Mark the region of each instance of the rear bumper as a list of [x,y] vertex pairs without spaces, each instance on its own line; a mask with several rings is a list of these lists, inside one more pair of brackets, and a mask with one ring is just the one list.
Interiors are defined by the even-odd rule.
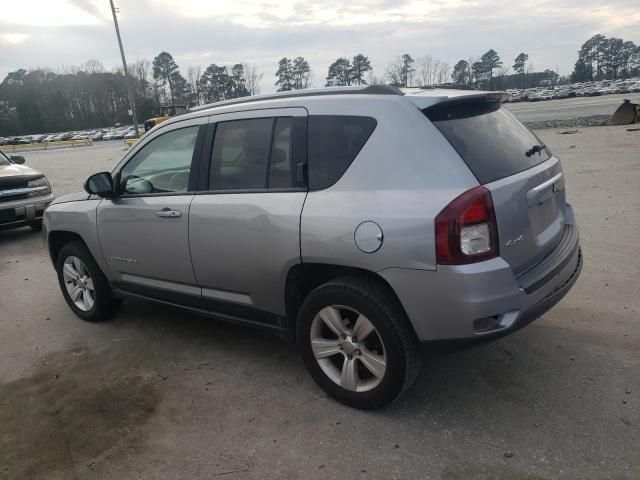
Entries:
[[541,268],[527,279],[527,285],[523,284],[523,279],[514,277],[510,267],[501,257],[474,264],[459,266],[439,266],[437,271],[429,271],[402,269],[391,269],[380,272],[397,294],[418,336],[421,341],[465,339],[477,339],[502,335],[516,330],[538,318],[560,301],[575,283],[581,271],[583,261],[576,227],[572,226],[574,230],[569,242],[559,245],[548,258],[554,256],[552,264],[540,262]]
[[45,209],[54,199],[53,194],[48,195],[0,203],[0,229],[8,229],[21,227],[41,220]]

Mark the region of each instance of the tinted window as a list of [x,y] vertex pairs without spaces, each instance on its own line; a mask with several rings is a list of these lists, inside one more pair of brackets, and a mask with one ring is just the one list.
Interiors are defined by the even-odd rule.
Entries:
[[309,185],[311,189],[319,189],[326,188],[334,184],[344,173],[358,154],[369,138],[375,128],[377,123],[375,119],[368,117],[344,116],[310,116],[308,120],[308,141]]
[[532,154],[531,147],[541,144],[538,138],[509,112],[495,103],[460,103],[434,107],[424,112],[450,143],[466,163],[481,184],[488,183],[517,173],[532,167],[548,159],[550,155],[546,149]]
[[292,147],[293,129],[293,118],[288,117],[284,118],[277,118],[275,126],[271,152],[268,188],[289,188],[294,185],[293,172],[293,151]]
[[171,131],[155,138],[145,145],[121,170],[120,180],[121,190],[129,194],[168,193],[186,192],[188,187],[191,163],[199,128],[198,126],[193,126]]
[[271,141],[273,118],[241,120],[217,123],[212,155],[210,178],[210,189],[216,190],[237,189],[260,189],[265,188],[267,181],[267,171]]

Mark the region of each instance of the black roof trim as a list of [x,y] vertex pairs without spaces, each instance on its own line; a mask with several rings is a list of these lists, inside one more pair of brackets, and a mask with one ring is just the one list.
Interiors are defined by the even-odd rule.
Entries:
[[322,89],[298,90],[251,96],[222,101],[201,106],[188,110],[188,112],[194,112],[212,108],[230,105],[235,105],[267,100],[285,99],[289,98],[319,96],[363,94],[386,95],[405,95],[400,89],[391,85],[369,85],[365,87],[329,87]]

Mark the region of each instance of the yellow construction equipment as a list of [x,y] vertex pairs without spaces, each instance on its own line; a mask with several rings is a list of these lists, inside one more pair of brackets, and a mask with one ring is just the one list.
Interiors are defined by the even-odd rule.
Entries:
[[160,114],[150,119],[144,120],[144,128],[145,132],[149,130],[155,126],[165,121],[174,116],[184,113],[187,109],[187,105],[169,105],[165,106],[160,106]]
[[608,125],[626,125],[636,123],[640,121],[640,104],[631,103],[630,99],[625,99],[622,104],[613,114],[608,121]]

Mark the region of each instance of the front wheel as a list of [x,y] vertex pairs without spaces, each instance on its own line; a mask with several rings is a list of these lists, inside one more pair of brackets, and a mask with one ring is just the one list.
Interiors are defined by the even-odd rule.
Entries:
[[346,404],[357,408],[368,409],[379,408],[390,403],[400,396],[416,379],[420,365],[420,348],[419,343],[401,307],[385,286],[373,279],[345,278],[331,281],[317,288],[308,295],[301,308],[298,317],[297,339],[306,366],[313,378],[329,395]]
[[86,247],[82,242],[74,241],[63,246],[57,256],[56,269],[60,286],[64,297],[68,305],[77,316],[85,320],[94,322],[104,320],[110,317],[120,305],[121,301],[113,297],[108,281]]

